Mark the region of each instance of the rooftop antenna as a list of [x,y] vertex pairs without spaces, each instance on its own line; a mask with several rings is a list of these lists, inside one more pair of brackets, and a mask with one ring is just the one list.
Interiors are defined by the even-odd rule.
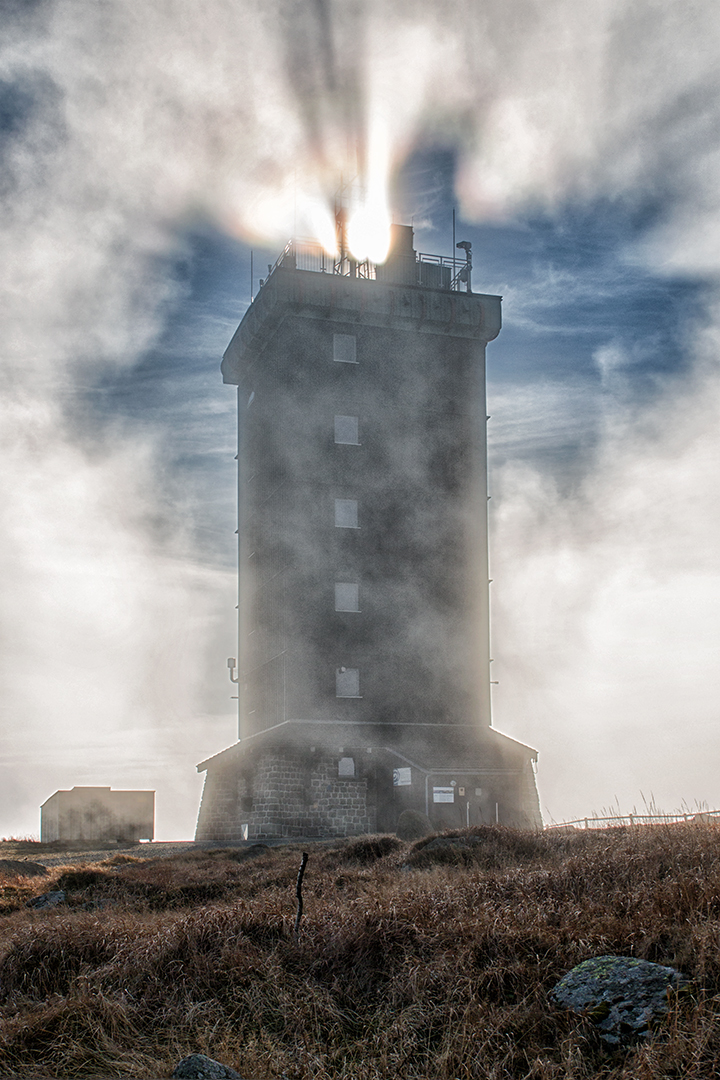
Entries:
[[459,280],[464,281],[466,285],[467,292],[472,292],[471,282],[472,260],[472,244],[468,241],[461,241],[456,244],[456,248],[464,250],[466,257],[466,262],[457,275]]
[[358,264],[348,249],[347,240],[347,231],[348,205],[352,200],[352,187],[353,181],[345,182],[341,173],[340,180],[340,185],[335,198],[335,217],[338,255],[333,267],[333,272],[340,275],[354,277],[358,276]]
[[253,259],[254,253],[251,248],[250,257],[250,298],[251,304],[254,299],[254,295],[253,291],[254,287],[254,280]]

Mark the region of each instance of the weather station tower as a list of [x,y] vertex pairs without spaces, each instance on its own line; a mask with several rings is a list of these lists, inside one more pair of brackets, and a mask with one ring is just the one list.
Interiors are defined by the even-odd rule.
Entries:
[[461,241],[462,258],[417,253],[411,226],[393,225],[389,255],[383,264],[360,263],[347,252],[344,213],[338,212],[338,256],[329,258],[318,244],[292,241],[269,269],[221,361],[223,380],[238,392],[239,588],[238,655],[227,662],[239,692],[239,741],[197,766],[206,776],[196,833],[197,840],[233,841],[247,838],[343,836],[394,830],[404,809],[425,814],[436,828],[494,823],[541,826],[533,766],[537,753],[492,728],[489,635],[485,349],[501,328],[501,298],[472,291],[471,244]]

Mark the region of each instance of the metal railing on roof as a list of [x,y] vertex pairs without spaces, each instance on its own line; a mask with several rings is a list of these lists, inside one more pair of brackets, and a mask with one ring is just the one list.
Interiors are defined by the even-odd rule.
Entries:
[[[278,267],[372,279],[378,278],[377,266],[369,261],[357,262],[346,257],[343,261],[342,265],[333,259],[318,242],[307,239],[296,239],[287,244],[273,265],[269,267],[268,278]],[[459,291],[463,280],[461,274],[466,264],[465,260],[427,253],[417,253],[416,262],[418,269],[418,284],[426,284]],[[423,271],[423,266],[438,269],[432,274]]]
[[[269,275],[279,267],[325,273],[341,273],[345,276],[350,276],[368,278],[375,278],[375,267],[373,263],[365,262],[359,263],[346,258],[347,269],[338,270],[338,263],[325,250],[320,244],[313,240],[298,239],[288,243],[274,264],[269,271]],[[352,274],[350,270],[351,264],[353,268]]]

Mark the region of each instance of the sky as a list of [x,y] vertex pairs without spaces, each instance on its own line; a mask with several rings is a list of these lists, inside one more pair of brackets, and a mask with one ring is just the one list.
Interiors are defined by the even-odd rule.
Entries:
[[157,836],[169,839],[192,836],[202,783],[194,764],[234,741],[237,719],[225,662],[235,647],[235,397],[220,379],[219,360],[249,302],[251,249],[257,279],[292,234],[321,230],[340,175],[387,176],[394,219],[414,225],[418,250],[451,255],[453,206],[460,238],[473,241],[475,289],[503,296],[504,329],[488,349],[494,726],[539,749],[538,782],[544,818],[559,821],[617,809],[720,807],[720,663],[720,424],[720,182],[720,15],[711,0],[543,0],[205,0],[153,1],[6,0],[0,9],[0,365],[0,575],[0,836],[39,834],[39,805],[58,788],[93,784],[157,789]]

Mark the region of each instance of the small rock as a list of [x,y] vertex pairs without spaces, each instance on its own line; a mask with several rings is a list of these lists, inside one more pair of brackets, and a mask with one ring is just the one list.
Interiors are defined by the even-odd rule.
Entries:
[[39,909],[53,907],[65,902],[66,898],[66,893],[62,890],[52,891],[30,899],[26,902],[26,906],[30,908]]
[[677,991],[688,985],[688,980],[673,968],[634,958],[606,955],[586,960],[567,973],[551,991],[551,998],[558,1004],[591,1020],[605,1042],[612,1046],[627,1045],[639,1039],[651,1037],[653,1023],[668,1013],[668,990]]
[[192,1054],[178,1062],[171,1076],[180,1080],[242,1080],[239,1074],[231,1068],[203,1054]]

